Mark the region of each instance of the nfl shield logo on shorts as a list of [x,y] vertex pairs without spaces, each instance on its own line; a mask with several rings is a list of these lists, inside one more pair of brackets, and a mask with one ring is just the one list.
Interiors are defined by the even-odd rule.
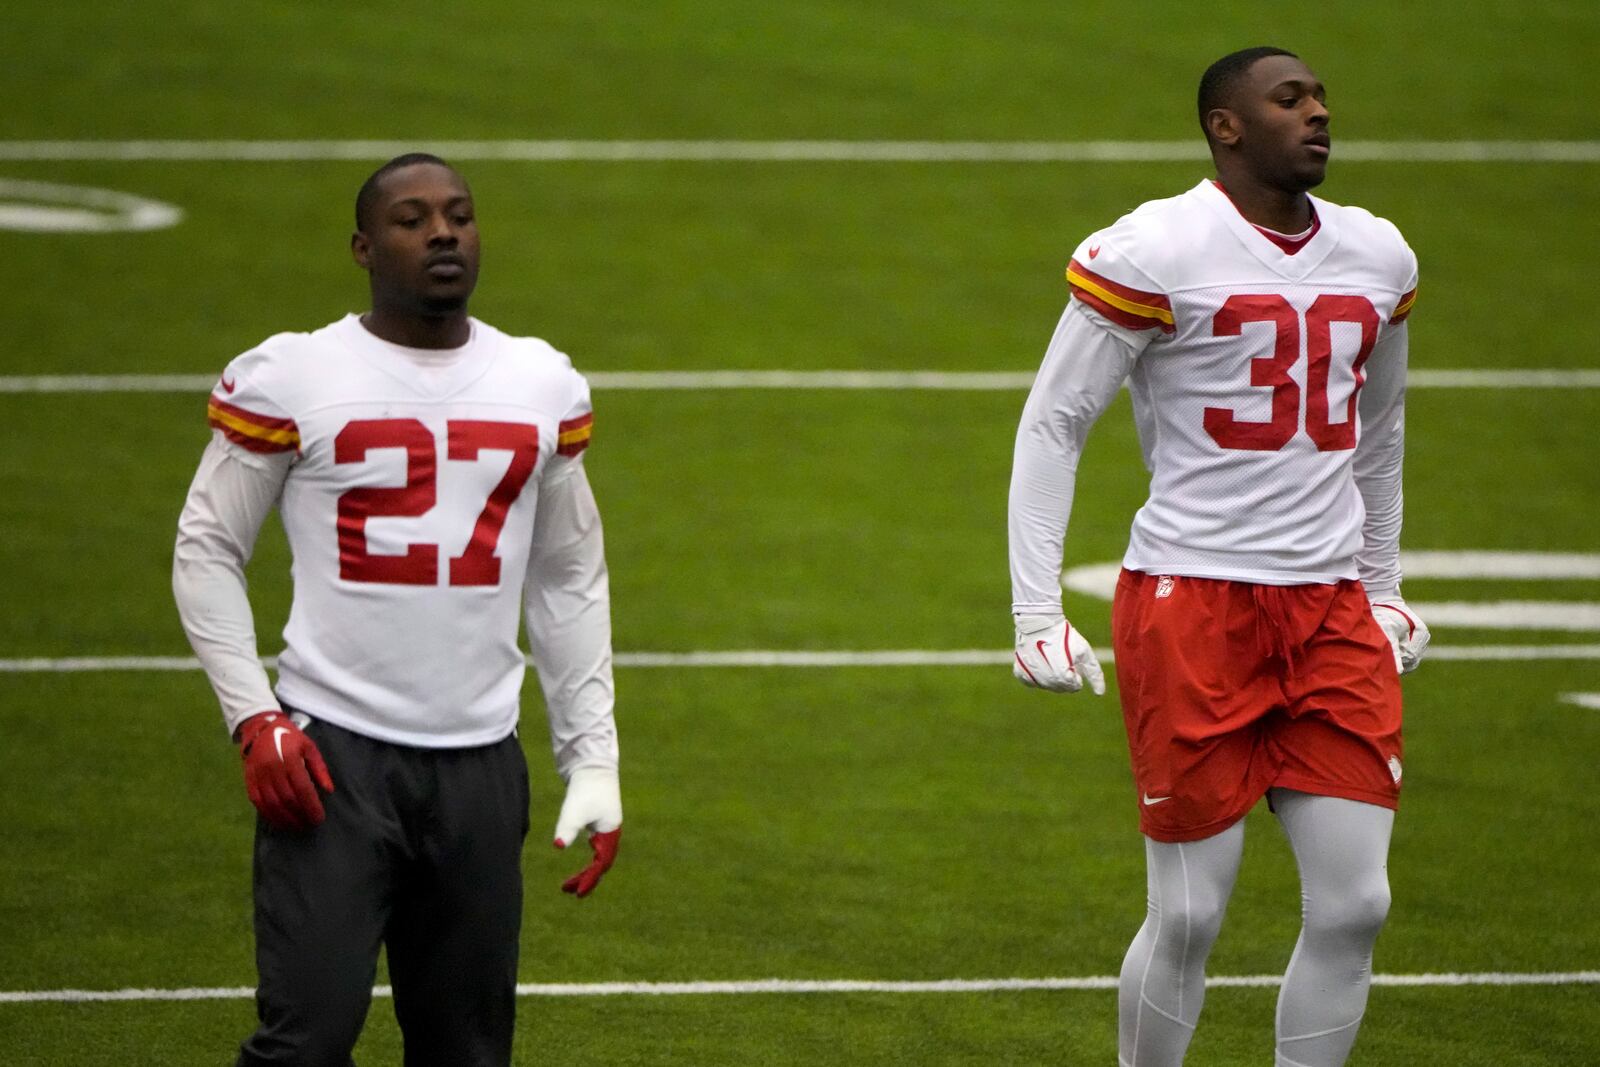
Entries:
[[1388,761],[1388,769],[1396,785],[1400,783],[1402,776],[1402,764],[1397,756],[1391,755]]
[[1174,587],[1174,579],[1169,576],[1160,576],[1154,594],[1156,599],[1162,599],[1170,596]]

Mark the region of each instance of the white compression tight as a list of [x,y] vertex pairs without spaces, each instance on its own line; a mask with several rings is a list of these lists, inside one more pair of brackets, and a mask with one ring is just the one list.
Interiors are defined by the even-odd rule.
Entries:
[[[1282,985],[1277,1012],[1277,1067],[1340,1067],[1348,1056],[1364,1012],[1370,980],[1372,948],[1386,916],[1389,896],[1385,865],[1394,812],[1376,805],[1279,789],[1273,791],[1273,804],[1297,859],[1302,887],[1302,930]],[[1208,839],[1180,844],[1147,840],[1148,915],[1124,959],[1119,990],[1119,1063],[1124,1067],[1174,1067],[1181,1064],[1204,1002],[1204,964],[1220,928],[1242,857],[1243,821]]]

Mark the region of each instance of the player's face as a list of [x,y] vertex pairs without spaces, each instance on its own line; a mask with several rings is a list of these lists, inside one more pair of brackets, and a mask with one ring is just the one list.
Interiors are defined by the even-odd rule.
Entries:
[[1330,151],[1329,118],[1323,85],[1300,60],[1285,56],[1268,56],[1250,67],[1229,108],[1239,123],[1236,146],[1249,170],[1269,185],[1293,191],[1305,191],[1323,182]]
[[456,172],[438,164],[420,163],[398,169],[382,179],[379,198],[363,231],[357,233],[352,248],[357,262],[371,273],[375,299],[416,314],[439,315],[463,310],[475,286],[479,265],[479,241],[470,189]]

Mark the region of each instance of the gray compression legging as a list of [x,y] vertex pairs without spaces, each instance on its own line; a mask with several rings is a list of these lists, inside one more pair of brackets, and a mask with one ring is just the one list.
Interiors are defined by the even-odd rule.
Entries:
[[[1283,982],[1277,1009],[1277,1067],[1338,1067],[1344,1063],[1356,1037],[1370,986],[1372,949],[1389,905],[1386,860],[1394,812],[1376,805],[1279,789],[1273,791],[1274,807],[1296,857],[1302,888],[1302,930]],[[1122,1067],[1174,1067],[1182,1061],[1203,1005],[1205,960],[1219,932],[1242,856],[1243,821],[1220,833],[1199,841],[1177,844],[1147,840],[1148,913],[1123,962],[1119,991],[1119,1061]]]

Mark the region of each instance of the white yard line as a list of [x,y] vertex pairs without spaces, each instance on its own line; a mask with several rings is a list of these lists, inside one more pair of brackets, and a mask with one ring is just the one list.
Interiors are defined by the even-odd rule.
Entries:
[[[801,371],[724,370],[720,371],[594,371],[586,374],[593,387],[601,391],[756,390],[1019,391],[1032,386],[1034,372],[856,371],[827,370]],[[203,394],[214,387],[217,376],[198,374],[142,374],[138,375],[58,375],[0,376],[0,393],[178,393]],[[1413,370],[1408,377],[1409,388],[1494,389],[1530,388],[1537,389],[1600,388],[1600,369],[1505,369]]]
[[[520,996],[569,997],[592,996],[646,996],[871,993],[902,994],[1109,990],[1117,988],[1118,977],[1108,976],[1046,978],[954,979],[919,981],[828,980],[785,980],[657,982],[522,983],[516,987]],[[0,1003],[227,1000],[253,998],[253,986],[203,988],[90,990],[73,989],[0,992]],[[1393,974],[1374,974],[1373,985],[1399,987],[1600,985],[1600,971],[1516,973],[1497,972]],[[1208,987],[1261,988],[1281,985],[1280,975],[1208,976]],[[392,986],[374,986],[374,996],[392,996]]]
[[[615,666],[626,668],[825,668],[925,666],[934,667],[991,666],[1011,663],[1013,652],[1002,650],[954,649],[946,650],[802,651],[762,650],[666,652],[620,652],[615,655]],[[107,657],[33,657],[0,659],[0,673],[29,674],[122,672],[190,672],[202,669],[197,658],[176,656],[115,656]],[[1437,641],[1428,648],[1427,661],[1491,662],[1502,661],[1577,661],[1600,660],[1600,644],[1440,645]],[[1114,661],[1110,648],[1098,652],[1101,662]],[[263,664],[272,669],[276,664],[275,657],[263,657]]]
[[[1209,155],[1198,137],[1172,141],[1029,141],[739,140],[102,140],[0,141],[0,161],[29,162],[89,161],[256,162],[355,161],[380,162],[406,152],[431,151],[453,161],[584,162],[745,162],[1054,163],[1203,162]],[[1334,159],[1351,162],[1462,163],[1600,163],[1600,141],[1507,141],[1501,140],[1411,141],[1337,140]]]

